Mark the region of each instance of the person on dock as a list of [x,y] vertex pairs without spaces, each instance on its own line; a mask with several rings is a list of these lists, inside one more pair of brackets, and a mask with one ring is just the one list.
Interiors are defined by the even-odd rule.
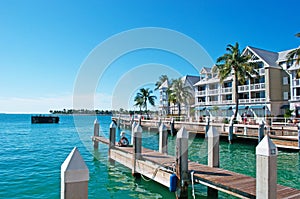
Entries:
[[129,141],[128,140],[125,136],[125,132],[123,130],[120,135],[121,137],[118,143],[118,146],[125,147],[129,145]]

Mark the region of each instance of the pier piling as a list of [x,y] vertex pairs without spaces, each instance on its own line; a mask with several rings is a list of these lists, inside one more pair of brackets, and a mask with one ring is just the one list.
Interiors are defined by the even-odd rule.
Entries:
[[110,162],[113,163],[115,162],[111,159],[111,148],[112,150],[115,146],[116,138],[116,126],[114,122],[111,122],[110,126],[109,141],[108,157]]
[[300,123],[298,123],[298,149],[300,149]]
[[271,140],[267,134],[263,139],[258,145],[256,148],[256,198],[272,199],[276,199],[277,195],[277,149],[275,145]]
[[178,179],[177,183],[176,198],[179,199],[187,199],[188,197],[188,185],[189,181],[188,166],[188,134],[184,127],[182,127],[177,134],[176,141],[176,174]]
[[228,140],[230,144],[232,144],[233,136],[234,125],[233,116],[230,121],[228,131],[229,129],[228,136]]
[[168,154],[168,135],[167,128],[162,122],[159,128],[159,152],[164,154]]
[[64,162],[61,166],[61,199],[87,199],[88,197],[88,187],[89,175],[89,171],[84,161],[76,147],[75,146]]
[[259,124],[258,133],[258,142],[260,142],[264,137],[264,126],[265,126],[263,121],[262,120]]
[[131,133],[131,140],[130,144],[133,145],[134,131],[134,130],[137,125],[138,124],[134,121],[133,122],[132,124],[131,128],[132,126]]
[[139,177],[140,175],[136,170],[136,166],[137,160],[141,159],[142,143],[142,129],[140,125],[138,124],[137,124],[134,130],[133,145],[133,149],[132,170],[132,175],[136,177]]
[[[97,119],[95,119],[94,124],[94,136],[99,136],[99,123]],[[98,149],[98,141],[95,141],[94,139],[93,143],[94,149]]]
[[[218,168],[219,166],[219,134],[216,128],[214,127],[210,127],[207,134],[208,142],[208,166]],[[212,198],[217,199],[218,197],[218,190],[215,189],[210,187],[207,187],[207,194],[209,198]]]

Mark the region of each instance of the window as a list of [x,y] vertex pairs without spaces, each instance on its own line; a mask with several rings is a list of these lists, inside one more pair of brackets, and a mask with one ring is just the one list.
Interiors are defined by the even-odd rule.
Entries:
[[283,77],[283,85],[288,85],[288,77]]
[[288,92],[284,92],[283,95],[284,100],[288,100]]

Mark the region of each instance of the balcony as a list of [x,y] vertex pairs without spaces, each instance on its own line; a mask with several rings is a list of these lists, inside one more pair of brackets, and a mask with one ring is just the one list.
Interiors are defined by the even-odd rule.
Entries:
[[239,86],[238,89],[239,92],[242,92],[249,91],[249,85],[242,85],[244,86]]
[[232,88],[230,87],[226,87],[228,88],[222,88],[221,91],[222,94],[228,93],[232,93]]
[[205,90],[203,91],[198,91],[196,92],[196,96],[206,96],[206,91]]
[[294,79],[292,85],[293,86],[300,86],[300,79]]
[[208,94],[211,95],[215,95],[219,94],[219,89],[210,89],[212,90],[208,90]]
[[300,96],[293,96],[292,101],[300,101]]
[[265,88],[265,83],[259,83],[257,84],[251,84],[250,86],[248,85],[239,86],[238,88],[238,92],[245,92],[251,90],[251,91],[264,90]]
[[266,102],[266,98],[253,98],[251,99],[239,99],[239,103],[253,103],[262,102]]
[[261,90],[265,89],[265,83],[260,83],[258,84],[251,84],[250,87],[251,90]]

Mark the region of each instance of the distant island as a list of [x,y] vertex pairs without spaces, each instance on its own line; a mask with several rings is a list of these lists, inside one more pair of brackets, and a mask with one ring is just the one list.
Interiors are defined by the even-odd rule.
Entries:
[[64,109],[62,110],[50,110],[49,112],[52,114],[69,114],[67,115],[78,114],[89,115],[93,114],[100,115],[113,115],[115,111],[107,110],[92,110],[82,109],[78,110],[72,109]]

